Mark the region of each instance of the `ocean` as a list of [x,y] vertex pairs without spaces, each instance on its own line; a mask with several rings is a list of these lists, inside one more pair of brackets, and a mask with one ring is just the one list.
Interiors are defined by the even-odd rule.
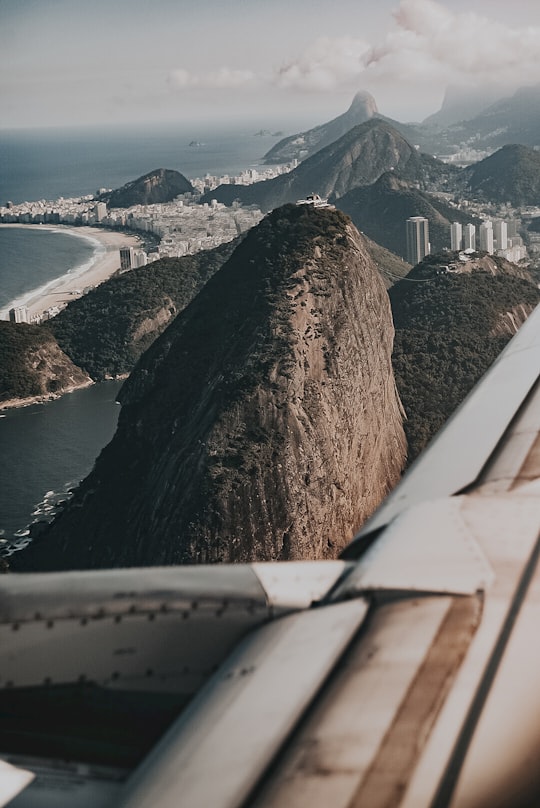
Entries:
[[[93,194],[99,188],[115,188],[157,167],[176,169],[191,179],[209,174],[235,174],[246,168],[260,165],[260,159],[279,138],[244,129],[230,129],[220,132],[168,126],[157,130],[131,128],[126,130],[60,130],[0,131],[0,204]],[[55,401],[4,412],[0,418],[0,533],[4,546],[24,542],[28,524],[52,515],[69,490],[89,473],[98,454],[114,433],[119,411],[114,399],[121,383],[107,382],[69,394]],[[91,243],[58,231],[22,227],[0,227],[0,311],[24,294],[91,260],[95,249]]]

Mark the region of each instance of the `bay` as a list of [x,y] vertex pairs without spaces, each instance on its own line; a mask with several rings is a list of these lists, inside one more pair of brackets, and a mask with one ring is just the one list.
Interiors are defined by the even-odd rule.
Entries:
[[[177,169],[190,178],[212,174],[233,174],[257,164],[278,138],[269,135],[255,136],[253,130],[236,128],[220,131],[170,127],[159,129],[104,130],[100,129],[4,131],[0,132],[0,204],[92,194],[100,187],[117,187],[157,167]],[[51,517],[58,503],[92,468],[96,457],[114,434],[120,407],[114,401],[121,382],[105,382],[64,396],[55,401],[0,413],[0,535],[5,540],[25,543],[24,532],[32,521]],[[62,233],[21,227],[0,229],[0,306],[85,262],[92,255],[93,245]],[[192,140],[201,145],[190,146]]]
[[114,402],[122,382],[108,381],[66,394],[57,400],[3,412],[0,419],[0,534],[4,540],[21,542],[16,533],[23,533],[31,522],[52,516],[59,502],[66,498],[70,489],[77,485],[92,469],[97,453],[112,439],[121,407]]
[[39,288],[75,268],[90,262],[95,252],[96,247],[86,240],[58,230],[22,226],[1,225],[0,230],[0,310],[25,293]]

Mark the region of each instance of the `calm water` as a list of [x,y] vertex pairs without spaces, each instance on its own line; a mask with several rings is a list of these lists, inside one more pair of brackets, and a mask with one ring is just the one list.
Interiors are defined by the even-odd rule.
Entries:
[[[154,130],[137,129],[111,130],[34,130],[0,131],[0,206],[9,201],[18,202],[93,194],[100,188],[115,188],[156,168],[176,169],[189,178],[202,177],[207,173],[221,175],[225,173],[234,174],[250,166],[259,164],[260,159],[280,138],[271,136],[255,136],[254,130],[244,129],[217,131],[175,126],[169,126]],[[199,142],[201,146],[188,146],[192,141]]]
[[0,419],[0,533],[4,539],[11,539],[31,522],[52,515],[56,503],[66,498],[67,492],[88,474],[100,449],[110,441],[115,430],[120,408],[114,401],[122,382],[111,381],[73,392],[54,401],[5,412]]
[[[92,193],[101,187],[117,187],[157,167],[177,169],[190,178],[207,174],[233,174],[256,163],[278,138],[253,136],[256,130],[210,132],[177,127],[158,130],[140,130],[110,131],[92,130],[0,132],[0,203],[75,196]],[[109,382],[69,394],[54,402],[8,411],[0,419],[0,535],[8,539],[23,531],[30,522],[53,513],[54,505],[91,470],[96,456],[113,435],[119,410],[113,401],[121,383]],[[0,309],[23,293],[39,287],[48,281],[89,260],[93,252],[92,244],[61,233],[23,228],[0,228]],[[201,146],[189,147],[191,140],[201,142]]]

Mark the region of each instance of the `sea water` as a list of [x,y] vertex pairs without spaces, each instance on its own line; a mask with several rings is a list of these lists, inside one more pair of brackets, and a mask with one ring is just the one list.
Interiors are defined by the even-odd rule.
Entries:
[[[212,174],[234,174],[245,168],[258,165],[262,156],[276,141],[277,137],[257,136],[252,129],[205,132],[199,129],[169,127],[161,130],[135,129],[110,131],[90,130],[0,132],[0,204],[92,194],[99,188],[117,187],[155,168],[174,168],[190,178]],[[7,540],[23,541],[29,523],[52,515],[59,502],[91,469],[98,453],[114,434],[119,408],[114,399],[120,384],[111,382],[76,391],[52,402],[6,411],[0,416],[0,536]],[[62,232],[21,227],[0,227],[0,310],[26,292],[38,288],[91,259],[94,247],[89,243]]]

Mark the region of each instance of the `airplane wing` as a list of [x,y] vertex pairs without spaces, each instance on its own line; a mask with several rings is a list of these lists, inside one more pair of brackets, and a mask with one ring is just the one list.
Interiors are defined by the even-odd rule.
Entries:
[[337,561],[5,575],[0,586],[0,757],[11,769],[0,769],[0,784],[22,791],[13,799],[0,793],[0,803],[15,808],[242,808],[396,808],[502,808],[540,804],[540,570],[540,308],[535,311],[467,400]]

